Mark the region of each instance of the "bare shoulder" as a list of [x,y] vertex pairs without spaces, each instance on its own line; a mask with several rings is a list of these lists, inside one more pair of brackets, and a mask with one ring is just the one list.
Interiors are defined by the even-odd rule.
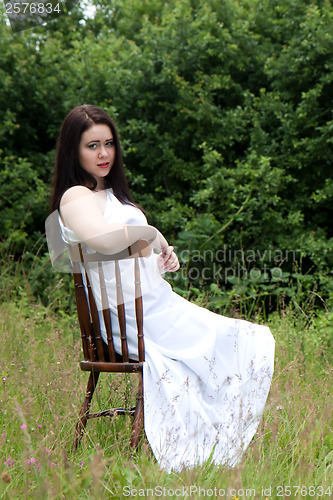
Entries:
[[106,191],[93,192],[89,188],[82,186],[73,186],[66,191],[63,195],[60,202],[60,214],[66,218],[66,214],[72,221],[73,215],[85,218],[87,214],[96,217],[101,214],[103,215],[105,210],[107,198],[106,195]]
[[60,202],[60,206],[63,206],[67,204],[81,199],[85,197],[90,197],[94,194],[88,188],[83,186],[77,185],[78,186],[73,186],[66,191],[63,195]]

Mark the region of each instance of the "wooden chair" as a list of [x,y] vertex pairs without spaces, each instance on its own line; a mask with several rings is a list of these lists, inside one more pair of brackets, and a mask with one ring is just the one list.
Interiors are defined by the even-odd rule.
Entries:
[[[90,372],[84,401],[79,416],[75,431],[73,451],[76,449],[83,435],[88,419],[104,416],[112,416],[128,414],[134,415],[130,444],[133,449],[137,449],[143,424],[143,365],[145,358],[143,330],[143,310],[138,257],[146,256],[150,251],[147,242],[140,240],[120,253],[112,255],[105,255],[97,253],[90,254],[85,251],[85,247],[80,244],[68,248],[72,264],[78,317],[80,327],[84,360],[80,362],[81,370]],[[101,372],[134,373],[138,375],[138,390],[136,406],[131,408],[113,408],[95,413],[90,413],[90,407],[93,395]],[[134,267],[133,286],[135,290],[135,313],[136,317],[138,350],[137,361],[129,358],[126,330],[126,317],[119,260],[134,258]],[[117,311],[120,331],[121,349],[121,356],[115,350],[112,329],[111,313],[108,302],[102,263],[106,261],[114,261],[117,304]],[[107,344],[102,340],[98,311],[89,276],[88,266],[92,262],[97,263],[103,313],[103,317],[107,335]]]

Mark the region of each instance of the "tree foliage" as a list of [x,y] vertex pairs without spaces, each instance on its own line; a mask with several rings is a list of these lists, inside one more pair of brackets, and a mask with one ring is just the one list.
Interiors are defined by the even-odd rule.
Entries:
[[[229,277],[219,273],[221,287],[246,286],[245,295],[257,290],[286,290],[295,285],[289,280],[299,272],[310,273],[313,280],[302,280],[306,290],[319,291],[314,285],[315,279],[329,294],[328,277],[332,267],[332,214],[333,180],[332,124],[333,64],[332,7],[330,1],[312,2],[305,0],[261,0],[233,2],[229,0],[103,0],[95,3],[96,15],[88,20],[80,7],[46,26],[14,34],[6,27],[0,34],[2,49],[0,60],[2,86],[0,90],[1,122],[1,186],[2,212],[1,231],[5,246],[16,235],[17,251],[21,251],[20,238],[43,232],[42,220],[46,212],[55,141],[62,119],[73,106],[84,103],[93,103],[106,109],[115,119],[120,129],[127,171],[135,197],[147,210],[150,223],[158,226],[175,245],[187,267],[210,267],[209,279],[187,275],[178,287],[205,285],[215,291],[213,266],[216,260],[202,257],[227,248],[229,253],[222,267],[242,265],[244,275]],[[265,265],[269,269],[258,278],[247,277],[252,268],[262,269]],[[275,281],[272,271],[276,266],[282,271]],[[292,261],[286,258],[287,251],[294,252]],[[194,250],[202,253],[194,260]]]

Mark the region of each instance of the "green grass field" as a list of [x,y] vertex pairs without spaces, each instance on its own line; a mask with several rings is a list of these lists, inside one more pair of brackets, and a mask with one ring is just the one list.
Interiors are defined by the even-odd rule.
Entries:
[[[1,447],[0,482],[0,499],[52,499],[157,498],[260,498],[333,498],[333,481],[332,461],[333,457],[332,406],[332,366],[330,362],[333,315],[327,311],[310,317],[292,310],[271,316],[268,323],[276,340],[276,368],[268,403],[259,429],[239,466],[233,469],[209,464],[179,473],[168,474],[160,470],[144,437],[136,454],[132,457],[129,449],[130,417],[114,419],[109,418],[90,420],[81,445],[76,454],[70,453],[74,427],[84,393],[88,375],[80,371],[78,361],[81,355],[78,325],[75,319],[52,312],[41,305],[32,305],[23,300],[0,305],[0,361],[1,383],[0,443]],[[133,399],[131,380],[115,375],[104,374],[94,402],[94,408],[103,407],[117,398]]]

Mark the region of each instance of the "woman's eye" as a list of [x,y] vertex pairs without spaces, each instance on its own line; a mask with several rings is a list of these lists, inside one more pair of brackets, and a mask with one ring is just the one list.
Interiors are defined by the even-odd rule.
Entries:
[[112,140],[108,141],[107,140],[106,145],[107,147],[111,147],[114,146],[114,141]]
[[91,144],[87,146],[89,147],[87,148],[91,149],[95,149],[96,148],[96,144]]

